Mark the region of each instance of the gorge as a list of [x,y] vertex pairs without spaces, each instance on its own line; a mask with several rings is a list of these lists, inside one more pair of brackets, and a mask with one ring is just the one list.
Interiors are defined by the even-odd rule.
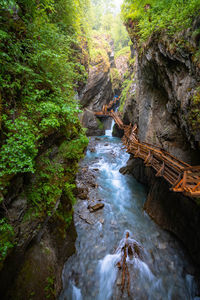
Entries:
[[[199,88],[200,74],[199,51],[200,5],[199,0],[185,1],[134,1],[124,0],[121,10],[121,18],[113,7],[113,1],[95,0],[73,1],[60,0],[18,1],[3,1],[1,5],[0,56],[2,67],[0,96],[1,128],[0,171],[0,239],[1,243],[0,278],[0,292],[2,299],[38,299],[82,300],[127,299],[200,299],[199,280],[200,250],[200,197],[192,197],[192,194],[175,193],[168,182],[161,177],[157,177],[154,169],[134,153],[126,150],[120,139],[125,132],[107,116],[98,116],[98,112],[113,109],[118,112],[121,120],[125,126],[137,124],[139,142],[149,144],[169,153],[187,165],[200,166],[199,143],[200,139],[199,114],[200,92]],[[115,100],[115,105],[109,108],[109,103]],[[194,184],[198,184],[199,172]]]

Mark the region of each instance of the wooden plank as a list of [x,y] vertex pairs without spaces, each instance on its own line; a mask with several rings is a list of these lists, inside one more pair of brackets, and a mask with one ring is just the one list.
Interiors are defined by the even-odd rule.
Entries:
[[[94,114],[100,117],[111,116],[114,120],[120,129],[124,129],[124,135],[122,141],[124,145],[123,149],[127,149],[127,152],[131,154],[144,160],[145,166],[149,166],[153,168],[156,172],[156,177],[161,176],[165,178],[172,186],[172,190],[176,192],[183,192],[191,195],[195,197],[200,195],[200,166],[191,166],[184,162],[178,159],[166,151],[157,146],[152,145],[145,142],[140,143],[140,142],[137,136],[137,131],[138,129],[136,124],[132,125],[124,125],[121,119],[121,114],[113,111],[112,107],[117,103],[117,99],[113,99],[108,105],[103,106],[102,111],[98,112],[94,112]],[[109,107],[110,111],[107,111]]]
[[161,167],[156,174],[156,178],[157,177],[163,176],[165,165],[164,161]]

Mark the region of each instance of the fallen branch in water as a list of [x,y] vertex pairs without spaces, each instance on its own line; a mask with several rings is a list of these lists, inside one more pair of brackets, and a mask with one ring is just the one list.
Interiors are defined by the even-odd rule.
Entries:
[[127,292],[127,293],[130,298],[130,275],[127,263],[127,259],[128,255],[131,259],[133,257],[142,259],[141,251],[142,247],[138,244],[135,242],[133,242],[127,238],[129,238],[129,232],[126,233],[126,238],[125,243],[121,250],[122,255],[121,257],[121,261],[119,261],[116,265],[120,271],[121,269],[122,271],[121,290],[122,294],[124,293],[125,285],[127,286]]

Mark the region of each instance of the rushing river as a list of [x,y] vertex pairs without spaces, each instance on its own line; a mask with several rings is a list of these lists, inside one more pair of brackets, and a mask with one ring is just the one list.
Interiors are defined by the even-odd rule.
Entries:
[[[138,183],[132,176],[119,174],[119,169],[126,164],[129,156],[122,148],[121,140],[111,137],[111,132],[107,131],[105,136],[99,138],[94,152],[88,151],[80,167],[87,166],[91,169],[98,170],[97,182],[98,186],[97,192],[98,198],[102,200],[105,205],[103,209],[93,213],[89,213],[87,200],[79,200],[75,206],[75,212],[74,216],[77,233],[76,252],[66,263],[63,270],[63,290],[60,296],[59,300],[107,300],[111,299],[166,300],[179,300],[200,299],[196,296],[196,286],[193,274],[194,270],[189,259],[182,249],[179,243],[172,235],[158,227],[148,216],[142,208],[146,198],[146,194],[144,186]],[[125,235],[129,231],[129,243],[136,241],[141,247],[141,258],[127,255],[124,283],[124,289],[122,294],[123,271],[116,265],[122,259],[123,247],[126,241]],[[93,222],[89,224],[79,217],[80,211],[91,215]],[[130,285],[128,297],[128,281]]]

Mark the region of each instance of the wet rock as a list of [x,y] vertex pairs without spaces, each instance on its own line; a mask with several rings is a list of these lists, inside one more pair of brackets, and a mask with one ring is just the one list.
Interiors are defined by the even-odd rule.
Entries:
[[83,127],[87,128],[86,135],[87,133],[87,136],[103,135],[105,134],[105,130],[103,124],[103,122],[101,126],[99,125],[101,124],[100,122],[97,118],[93,113],[92,111],[85,110],[81,118],[82,119],[82,123]]
[[124,131],[119,128],[117,124],[114,124],[113,131],[112,132],[112,136],[122,138],[124,134]]
[[99,169],[97,168],[92,169],[95,171],[99,171]]
[[158,248],[161,250],[163,250],[167,248],[167,247],[166,243],[160,243],[159,245],[158,243]]
[[93,182],[91,182],[90,185],[92,188],[97,188],[97,184]]
[[123,167],[119,169],[119,172],[124,175],[128,173],[129,173],[129,171],[127,167]]
[[94,148],[89,148],[89,151],[93,153],[97,150]]
[[118,278],[116,283],[118,287],[119,286],[122,284],[121,278]]
[[79,194],[78,193],[77,197],[82,200],[86,200],[88,197],[88,192],[84,192]]
[[27,206],[27,200],[24,196],[24,198],[20,197],[22,198],[19,197],[17,200],[13,201],[13,202],[10,209],[9,210],[9,218],[10,218],[12,222],[21,220],[21,219],[23,216],[26,210]]
[[116,226],[117,225],[116,221],[112,220],[111,223],[112,226]]
[[76,194],[77,197],[82,200],[86,200],[88,198],[88,194],[89,192],[88,187],[84,186],[86,185],[82,185],[79,183],[77,183]]
[[91,205],[88,205],[88,208],[90,212],[94,212],[99,210],[103,208],[104,206],[104,204],[102,203],[98,203],[94,205],[89,204]]
[[89,269],[87,272],[87,275],[90,276],[94,273],[93,269]]
[[102,224],[104,224],[104,219],[100,219],[99,222]]
[[169,266],[171,270],[175,270],[175,267],[174,262],[170,262]]

